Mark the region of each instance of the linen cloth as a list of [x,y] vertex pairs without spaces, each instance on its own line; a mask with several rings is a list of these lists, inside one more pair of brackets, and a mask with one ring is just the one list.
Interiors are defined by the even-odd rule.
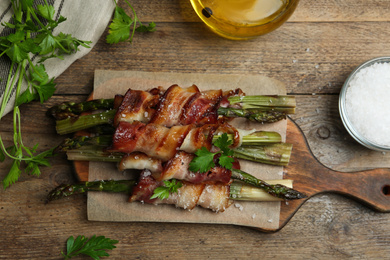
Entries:
[[[107,27],[111,19],[115,6],[114,0],[48,0],[49,4],[54,6],[56,12],[55,17],[57,18],[61,15],[68,19],[59,25],[53,32],[55,35],[61,32],[69,34],[79,39],[87,41],[91,41],[90,48],[79,46],[79,51],[71,55],[65,55],[63,60],[55,58],[47,60],[43,63],[50,78],[57,77],[69,67],[74,62],[90,52],[92,48],[97,42]],[[11,63],[9,59],[4,55],[0,60],[0,105],[3,96],[8,75]],[[10,0],[0,0],[0,22],[12,22],[12,9]],[[6,107],[5,114],[13,109],[15,91],[13,91],[12,96]],[[9,29],[0,24],[0,36],[4,36],[9,33]],[[44,4],[44,0],[35,0],[33,4]],[[28,87],[25,85],[22,92]]]

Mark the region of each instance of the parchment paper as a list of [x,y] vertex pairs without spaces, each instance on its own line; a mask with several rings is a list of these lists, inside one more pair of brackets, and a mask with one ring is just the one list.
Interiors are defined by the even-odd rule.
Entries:
[[[177,208],[171,205],[153,205],[137,203],[129,203],[127,195],[101,193],[95,192],[88,192],[88,219],[94,221],[170,222],[230,224],[273,229],[279,228],[280,202],[236,202],[223,213],[215,213],[209,210],[198,207],[190,211]],[[124,94],[128,88],[147,90],[154,87],[160,86],[167,88],[173,84],[177,84],[183,87],[187,87],[196,84],[200,90],[215,89],[221,89],[226,90],[240,88],[248,95],[273,94],[285,94],[285,87],[281,82],[266,77],[254,75],[227,75],[184,73],[156,73],[132,71],[95,71],[93,98],[107,98],[119,93]],[[241,160],[241,169],[265,180],[282,179],[284,167],[248,162]],[[118,179],[131,178],[131,174],[118,172],[115,164],[94,162],[89,164],[89,180],[108,179]],[[271,124],[249,123],[245,120],[238,119],[233,122],[236,127],[249,129],[254,128],[279,132],[285,141],[286,129],[287,125],[286,120]]]

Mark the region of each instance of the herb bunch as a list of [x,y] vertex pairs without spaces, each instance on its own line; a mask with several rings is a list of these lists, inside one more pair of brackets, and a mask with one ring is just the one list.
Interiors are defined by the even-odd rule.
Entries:
[[[43,62],[51,58],[63,59],[64,55],[68,55],[77,52],[80,46],[88,48],[91,42],[77,39],[70,34],[60,33],[56,35],[52,32],[59,24],[67,20],[62,16],[55,20],[55,9],[44,0],[45,5],[36,5],[33,0],[10,0],[13,12],[12,22],[1,24],[13,32],[5,36],[0,37],[0,58],[6,56],[11,62],[9,73],[6,82],[4,94],[1,100],[0,113],[0,121],[4,115],[6,107],[12,96],[16,97],[13,109],[13,125],[14,131],[13,145],[6,147],[0,134],[0,162],[4,161],[7,157],[13,160],[8,174],[2,181],[4,189],[16,182],[22,173],[22,163],[26,163],[24,170],[27,174],[40,176],[40,166],[49,166],[48,158],[53,155],[54,148],[37,154],[38,144],[31,148],[24,145],[22,139],[19,105],[36,100],[42,103],[50,98],[54,93],[56,89],[54,78],[50,78],[46,71]],[[135,32],[155,32],[155,23],[150,23],[146,26],[139,21],[134,9],[127,0],[125,1],[132,11],[133,18],[126,14],[124,10],[118,6],[117,1],[113,0],[116,5],[114,16],[109,26],[109,30],[106,40],[109,44],[127,41],[132,41]],[[27,82],[27,89],[22,92],[22,82]],[[33,63],[36,58],[37,62]]]
[[[10,0],[13,12],[12,22],[1,24],[12,32],[5,36],[0,37],[0,57],[6,56],[11,62],[9,73],[6,82],[4,93],[1,101],[0,112],[0,120],[4,115],[6,106],[9,102],[12,96],[16,97],[13,109],[13,145],[6,147],[0,135],[0,163],[7,157],[13,160],[9,173],[2,181],[4,189],[8,187],[19,179],[21,172],[21,163],[26,162],[25,173],[38,176],[41,174],[39,167],[49,165],[48,157],[52,156],[53,149],[48,150],[41,153],[37,153],[38,144],[31,148],[24,145],[21,132],[20,113],[19,106],[23,104],[36,100],[42,103],[50,98],[56,90],[54,80],[47,73],[43,62],[50,58],[58,58],[63,59],[63,56],[77,52],[80,45],[89,49],[90,42],[77,39],[68,34],[63,33],[53,34],[53,30],[61,23],[67,20],[62,16],[55,20],[55,9],[45,0],[43,5],[38,5],[34,4],[34,0]],[[22,83],[27,82],[27,89],[22,92]],[[32,61],[35,59],[39,60],[36,64]]]

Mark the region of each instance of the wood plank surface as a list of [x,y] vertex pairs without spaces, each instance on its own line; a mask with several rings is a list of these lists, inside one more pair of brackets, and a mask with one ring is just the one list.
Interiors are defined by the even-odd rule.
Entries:
[[[157,32],[145,35],[137,34],[133,43],[123,43],[111,46],[104,42],[106,32],[89,54],[76,62],[57,79],[58,89],[55,96],[44,104],[34,103],[22,106],[22,118],[24,141],[31,145],[39,142],[42,150],[60,142],[64,137],[55,135],[54,122],[44,114],[47,108],[62,101],[80,101],[85,99],[92,90],[94,69],[191,72],[234,74],[256,74],[278,79],[286,84],[288,93],[296,95],[298,104],[297,113],[292,117],[302,129],[315,156],[323,164],[338,171],[353,171],[381,167],[389,167],[390,154],[371,151],[359,145],[348,135],[341,122],[338,112],[338,94],[345,79],[356,66],[369,59],[380,56],[390,56],[390,0],[321,0],[317,1],[301,0],[297,10],[288,22],[276,31],[253,40],[237,42],[223,39],[210,32],[195,15],[187,0],[133,0],[132,3],[142,21],[156,21]],[[82,195],[48,204],[44,203],[47,192],[59,184],[74,181],[72,166],[63,155],[52,159],[52,167],[43,168],[40,178],[22,175],[20,181],[5,191],[0,188],[0,259],[61,259],[60,252],[65,250],[65,241],[70,236],[98,234],[119,240],[117,248],[110,252],[110,259],[159,259],[163,258],[184,259],[257,259],[261,257],[281,259],[387,259],[390,253],[390,214],[377,213],[354,201],[335,194],[322,194],[308,200],[284,228],[276,233],[263,233],[244,227],[223,225],[148,223],[104,223],[87,221],[86,197]],[[0,120],[0,132],[7,145],[12,139],[12,114]],[[0,164],[0,178],[6,175],[10,161]]]

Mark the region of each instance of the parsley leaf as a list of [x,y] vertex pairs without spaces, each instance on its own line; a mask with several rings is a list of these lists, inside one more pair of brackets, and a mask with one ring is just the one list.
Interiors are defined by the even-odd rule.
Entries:
[[19,178],[21,173],[20,166],[20,161],[16,160],[14,160],[9,171],[9,172],[3,180],[3,184],[4,188],[9,186],[15,183]]
[[215,166],[214,160],[214,156],[217,154],[209,151],[204,147],[201,147],[203,148],[197,150],[195,153],[196,157],[190,162],[189,166],[189,170],[193,172],[199,172],[203,173],[208,171]]
[[61,253],[64,257],[64,259],[68,259],[72,257],[82,255],[86,255],[91,257],[96,260],[99,260],[103,256],[110,256],[105,250],[111,250],[117,247],[113,245],[119,242],[116,240],[112,240],[103,236],[97,236],[95,235],[90,238],[83,236],[77,236],[75,240],[73,236],[68,238],[67,243],[67,251],[65,255],[62,251]]
[[214,145],[222,150],[225,155],[232,155],[232,150],[228,147],[233,144],[233,141],[231,140],[229,140],[228,135],[225,133],[224,132],[214,143]]
[[133,21],[126,13],[122,8],[117,6],[114,13],[114,17],[110,25],[109,26],[109,33],[106,39],[107,43],[111,44],[116,43],[123,41],[126,41],[129,37],[130,39],[130,27],[132,23],[133,25]]
[[[122,8],[117,5],[114,12],[114,16],[112,21],[109,26],[109,30],[106,39],[107,43],[111,44],[128,41],[132,42],[135,31],[140,32],[151,32],[155,31],[155,27],[156,27],[155,23],[151,23],[147,26],[143,25],[138,19],[136,14],[133,8],[127,0],[126,2],[133,12],[133,19],[125,12],[123,8]],[[137,23],[139,24],[137,27]]]
[[165,199],[167,199],[171,193],[177,193],[179,188],[183,187],[182,186],[182,182],[175,180],[177,179],[173,179],[169,181],[169,180],[164,181],[164,186],[157,187],[154,191],[154,193],[151,197],[150,199],[153,199],[158,198],[162,200]]
[[227,169],[232,169],[234,160],[233,158],[229,156],[221,155],[219,158],[219,164],[223,167]]
[[219,165],[227,169],[232,169],[233,164],[234,160],[231,156],[233,156],[233,151],[228,147],[233,143],[232,140],[229,140],[228,135],[224,132],[213,144],[220,149],[220,151],[213,153],[209,151],[204,147],[203,147],[195,152],[196,157],[190,162],[189,166],[189,170],[193,172],[197,172],[204,173],[208,171],[215,166],[214,157],[219,154],[218,161]]

